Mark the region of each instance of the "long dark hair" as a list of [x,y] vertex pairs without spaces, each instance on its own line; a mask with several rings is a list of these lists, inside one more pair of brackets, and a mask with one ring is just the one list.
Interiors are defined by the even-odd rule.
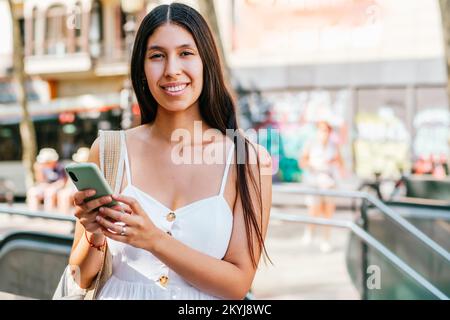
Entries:
[[[242,202],[246,230],[248,237],[248,245],[253,265],[257,267],[253,245],[253,238],[256,237],[259,248],[267,256],[261,229],[258,225],[258,217],[262,227],[262,211],[261,182],[259,178],[259,186],[249,165],[249,157],[248,150],[251,145],[256,154],[256,149],[238,129],[235,103],[229,90],[225,84],[221,63],[216,45],[211,31],[205,19],[194,9],[186,5],[178,3],[173,3],[169,5],[160,5],[147,14],[141,23],[134,44],[131,62],[131,79],[139,105],[141,116],[141,124],[153,123],[156,116],[158,104],[149,89],[144,70],[144,64],[148,39],[158,27],[166,23],[172,23],[182,27],[191,33],[196,43],[203,65],[203,88],[199,98],[199,106],[201,118],[211,127],[215,128],[230,136],[228,129],[232,129],[235,149],[235,157],[239,155],[238,144],[245,146],[245,161],[237,161],[237,178],[236,191],[239,195]],[[259,213],[252,205],[247,175],[249,176],[252,184],[258,196]],[[258,172],[261,166],[257,158]]]

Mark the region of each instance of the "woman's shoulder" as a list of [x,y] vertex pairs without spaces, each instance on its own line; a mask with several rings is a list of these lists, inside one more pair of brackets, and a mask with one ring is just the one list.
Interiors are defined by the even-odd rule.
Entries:
[[148,135],[149,133],[148,126],[144,124],[145,125],[140,125],[132,128],[126,129],[123,130],[127,139],[127,143],[132,141],[136,141],[141,140],[148,141]]

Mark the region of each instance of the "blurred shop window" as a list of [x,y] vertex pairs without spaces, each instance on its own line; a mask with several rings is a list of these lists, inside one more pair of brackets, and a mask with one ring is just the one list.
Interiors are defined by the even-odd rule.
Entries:
[[434,163],[438,160],[444,164],[448,164],[450,152],[449,148],[450,136],[450,113],[448,109],[448,103],[446,87],[419,87],[416,91],[416,108],[413,119],[413,128],[414,132],[413,143],[413,159],[417,167],[420,162],[424,160]]
[[[6,82],[0,82],[0,103],[5,104],[11,103],[15,103],[17,102],[16,91],[14,87],[13,83],[4,81]],[[35,89],[35,85],[39,85],[41,84],[36,84],[32,81],[27,81],[26,84],[26,92],[28,101],[35,101],[39,99],[39,95],[36,88]]]
[[122,9],[120,5],[119,5],[117,9],[118,11],[118,15],[116,23],[116,28],[118,28],[117,32],[118,30],[119,39],[117,39],[120,45],[121,54],[123,54],[125,58],[126,56],[126,52],[125,41],[126,35],[124,30],[124,26],[126,22],[126,15]]
[[9,161],[16,160],[20,159],[21,155],[21,146],[20,139],[18,139],[19,135],[18,129],[11,126],[2,125],[0,128],[0,161]]
[[101,53],[102,39],[103,39],[102,32],[103,34],[102,25],[102,7],[100,1],[94,1],[92,4],[91,17],[89,34],[90,52],[93,57],[99,57]]
[[68,36],[68,32],[66,24],[66,8],[61,5],[56,5],[49,8],[46,15],[47,19],[46,28],[46,50],[47,54],[54,55],[62,55],[66,53],[66,40]]

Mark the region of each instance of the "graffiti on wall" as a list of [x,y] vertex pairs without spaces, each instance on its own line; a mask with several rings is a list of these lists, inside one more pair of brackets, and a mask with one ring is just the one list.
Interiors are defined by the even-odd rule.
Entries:
[[271,154],[274,165],[279,169],[274,176],[275,180],[287,182],[301,181],[303,171],[299,164],[299,159],[303,148],[308,140],[315,136],[316,122],[325,120],[333,126],[335,140],[342,145],[347,143],[347,125],[344,120],[349,101],[349,95],[347,90],[335,91],[313,90],[315,91],[300,91],[294,92],[290,91],[259,93],[253,93],[241,96],[240,100],[241,110],[249,126],[258,129],[266,128],[275,129],[279,134],[276,146],[268,140],[258,142],[266,147]]
[[356,138],[354,142],[355,169],[358,176],[366,178],[372,178],[375,173],[381,173],[384,178],[398,178],[402,171],[409,171],[410,165],[409,147],[410,135],[403,120],[396,115],[393,107],[388,105],[379,107],[377,112],[360,112],[355,116],[356,134]]

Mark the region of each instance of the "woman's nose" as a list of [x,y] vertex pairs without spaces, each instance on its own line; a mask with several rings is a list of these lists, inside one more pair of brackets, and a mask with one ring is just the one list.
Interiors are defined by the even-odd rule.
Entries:
[[175,76],[181,74],[181,65],[178,60],[177,57],[169,57],[167,60],[165,71],[165,76],[172,77],[170,76]]

